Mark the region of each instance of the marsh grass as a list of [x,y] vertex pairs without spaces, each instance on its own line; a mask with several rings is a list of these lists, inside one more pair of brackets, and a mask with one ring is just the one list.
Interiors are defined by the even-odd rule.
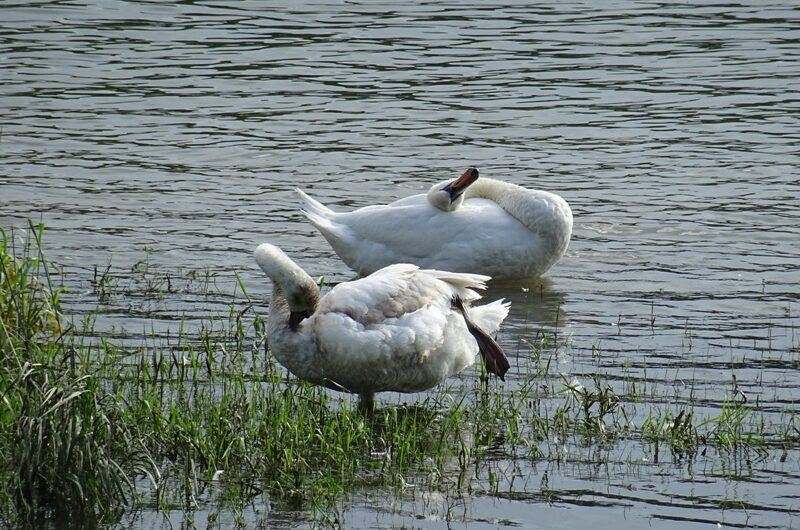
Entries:
[[[62,287],[54,286],[42,250],[43,227],[31,225],[23,242],[16,244],[16,234],[2,233],[0,299],[0,407],[0,447],[4,488],[0,492],[1,519],[11,527],[69,515],[87,525],[112,522],[138,506],[161,511],[181,510],[189,514],[208,505],[212,489],[218,497],[210,518],[218,517],[223,505],[240,525],[245,504],[263,495],[328,527],[344,524],[338,507],[354,492],[378,490],[400,496],[423,490],[495,495],[513,488],[514,477],[506,474],[499,462],[564,462],[572,458],[568,447],[593,447],[592,458],[601,464],[607,448],[634,443],[653,458],[692,459],[708,450],[760,459],[772,450],[784,457],[800,440],[796,414],[791,410],[775,425],[734,386],[714,415],[696,410],[693,400],[671,404],[648,399],[648,381],[629,374],[608,378],[599,365],[589,374],[566,374],[555,371],[559,345],[554,336],[540,331],[529,339],[514,382],[502,390],[486,373],[470,373],[411,404],[383,404],[371,416],[360,412],[353,399],[298,381],[276,365],[269,352],[261,304],[251,299],[239,280],[232,294],[218,293],[213,273],[192,271],[177,277],[156,271],[145,261],[136,264],[126,277],[117,277],[109,267],[95,272],[92,282],[97,312],[122,300],[123,311],[137,312],[130,299],[159,304],[176,294],[227,299],[227,309],[206,314],[191,326],[183,316],[173,334],[144,336],[136,347],[122,347],[95,330],[91,312],[75,323],[65,318],[61,305]],[[555,496],[544,483],[541,495]],[[593,347],[592,358],[601,359]]]
[[119,418],[119,409],[113,406],[113,398],[101,390],[105,383],[97,377],[84,352],[74,350],[70,340],[71,328],[64,323],[59,300],[61,290],[51,285],[46,263],[41,252],[42,227],[31,225],[28,238],[17,249],[14,238],[3,232],[0,247],[0,343],[2,354],[0,361],[0,440],[3,458],[2,473],[6,487],[2,493],[4,516],[11,521],[70,514],[91,521],[104,518],[133,496],[133,483],[131,477],[138,473],[147,473],[146,452]]

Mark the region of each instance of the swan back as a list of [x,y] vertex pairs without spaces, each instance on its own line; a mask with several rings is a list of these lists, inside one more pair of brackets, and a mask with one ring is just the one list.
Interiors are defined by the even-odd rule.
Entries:
[[319,308],[319,313],[330,312],[342,312],[364,325],[368,325],[409,314],[432,305],[448,311],[453,298],[457,297],[467,302],[475,301],[481,297],[474,289],[485,289],[489,276],[465,273],[454,273],[436,270],[423,270],[413,264],[394,264],[383,268],[364,278],[350,282],[338,284],[323,298]]
[[[453,306],[453,299],[474,300],[480,297],[474,290],[484,288],[489,277],[421,269],[411,264],[395,264],[383,268],[364,278],[335,286],[322,300],[318,311],[308,321],[308,329],[315,336],[319,349],[320,359],[324,359],[327,384],[334,388],[367,394],[386,390],[406,392],[420,391],[431,387],[458,373],[473,362],[478,351],[477,343],[468,330],[464,318]],[[508,304],[499,301],[472,309],[472,315],[476,323],[492,335],[508,313]]]

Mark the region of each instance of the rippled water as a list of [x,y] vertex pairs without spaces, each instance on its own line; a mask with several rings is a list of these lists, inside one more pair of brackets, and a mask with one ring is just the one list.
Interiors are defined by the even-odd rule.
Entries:
[[[573,207],[576,228],[568,254],[539,282],[493,285],[488,297],[507,296],[515,305],[499,339],[520,367],[526,351],[520,344],[539,328],[557,333],[567,345],[559,357],[564,372],[581,379],[597,370],[630,375],[673,390],[676,402],[689,399],[687,388],[713,411],[732,388],[732,380],[776,422],[796,410],[800,341],[797,328],[800,243],[800,10],[794,2],[701,3],[609,2],[505,2],[303,2],[62,2],[20,3],[0,2],[0,227],[22,226],[27,218],[46,222],[46,252],[75,278],[87,282],[95,266],[125,270],[144,259],[166,271],[209,267],[230,285],[237,270],[254,296],[267,296],[268,285],[252,264],[251,251],[262,240],[279,244],[313,274],[341,281],[352,275],[299,213],[293,187],[302,187],[334,208],[347,209],[407,196],[475,165],[483,175],[560,193]],[[366,501],[348,505],[346,518],[358,526],[445,527],[448,510],[474,528],[509,526],[548,528],[594,525],[639,528],[645,524],[797,526],[800,513],[800,454],[795,446],[783,462],[767,459],[733,474],[718,459],[701,460],[702,478],[682,463],[634,465],[623,447],[604,470],[580,464],[580,450],[568,465],[527,465],[507,498],[416,499],[392,508]],[[168,329],[175,314],[199,315],[209,308],[190,297],[173,303],[155,325]],[[103,323],[137,329],[135,316],[111,313]],[[539,493],[544,473],[559,496],[545,500]],[[748,509],[727,509],[720,503],[731,498],[748,503]],[[82,304],[80,287],[70,300],[79,312]]]

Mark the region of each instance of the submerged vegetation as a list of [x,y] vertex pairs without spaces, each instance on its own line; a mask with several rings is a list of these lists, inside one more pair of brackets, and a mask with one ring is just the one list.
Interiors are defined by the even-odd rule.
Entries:
[[[502,392],[483,374],[472,372],[410,405],[386,405],[364,416],[349,398],[289,378],[270,356],[259,305],[249,297],[241,281],[228,297],[227,309],[206,315],[198,327],[178,320],[178,330],[163,336],[145,337],[132,347],[95,331],[95,313],[67,317],[61,303],[64,292],[42,252],[43,227],[31,225],[24,240],[3,232],[0,249],[0,522],[9,526],[29,525],[68,514],[87,525],[112,523],[133,509],[145,507],[158,511],[181,510],[190,513],[206,502],[212,485],[219,493],[213,513],[228,510],[240,524],[244,504],[260,495],[325,525],[341,525],[335,506],[355,492],[378,488],[401,495],[411,488],[493,495],[512,490],[513,473],[505,474],[498,462],[564,462],[570,459],[569,447],[591,445],[609,450],[627,443],[638,448],[630,462],[691,459],[710,450],[752,460],[767,457],[783,458],[800,444],[800,421],[790,408],[774,423],[734,385],[718,409],[700,409],[691,396],[658,405],[647,399],[647,380],[608,378],[601,371],[567,376],[555,370],[557,346],[545,331],[530,337],[518,377]],[[93,275],[92,283],[97,311],[116,297],[136,294],[141,300],[162,299],[191,284],[209,290],[214,277],[193,272],[180,279],[152,270],[145,261],[136,265],[127,284],[111,274],[110,267]],[[558,495],[544,483],[539,487],[543,496]],[[593,457],[602,464],[601,450]]]

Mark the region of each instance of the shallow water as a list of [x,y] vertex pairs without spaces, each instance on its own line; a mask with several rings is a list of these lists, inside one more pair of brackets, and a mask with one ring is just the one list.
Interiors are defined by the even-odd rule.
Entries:
[[[559,370],[583,382],[594,372],[649,381],[655,406],[697,400],[699,410],[718,410],[735,385],[776,424],[796,410],[800,340],[797,323],[800,270],[800,11],[791,1],[712,4],[624,2],[483,3],[423,2],[406,4],[330,3],[225,3],[78,2],[3,3],[0,27],[0,227],[24,226],[27,218],[47,224],[46,250],[76,284],[68,301],[78,314],[94,304],[86,288],[95,267],[126,271],[141,261],[178,276],[181,271],[210,268],[223,288],[232,286],[237,271],[253,296],[266,297],[270,288],[252,262],[252,248],[266,240],[280,245],[312,274],[340,282],[353,276],[300,214],[293,188],[299,186],[335,209],[348,209],[407,196],[475,165],[483,175],[560,193],[573,207],[576,229],[567,255],[542,280],[492,285],[486,297],[508,297],[514,304],[499,341],[514,357],[507,388],[512,388],[537,330],[557,334]],[[403,498],[389,506],[368,492],[342,507],[344,519],[354,526],[440,528],[467,520],[471,527],[567,528],[591,524],[607,527],[746,525],[757,527],[797,527],[800,514],[800,452],[793,446],[782,463],[777,454],[734,471],[723,455],[710,454],[693,463],[651,460],[636,444],[613,448],[602,470],[591,464],[590,449],[572,446],[565,463],[497,463],[522,467],[506,474],[521,477],[501,495]],[[143,328],[168,333],[179,314],[195,319],[226,302],[187,294],[141,315],[111,310],[98,323],[134,344]],[[254,505],[248,520],[303,526],[303,517]],[[750,503],[746,509],[724,507],[729,499]],[[145,514],[140,526],[164,523]],[[544,497],[543,477],[555,496]]]

